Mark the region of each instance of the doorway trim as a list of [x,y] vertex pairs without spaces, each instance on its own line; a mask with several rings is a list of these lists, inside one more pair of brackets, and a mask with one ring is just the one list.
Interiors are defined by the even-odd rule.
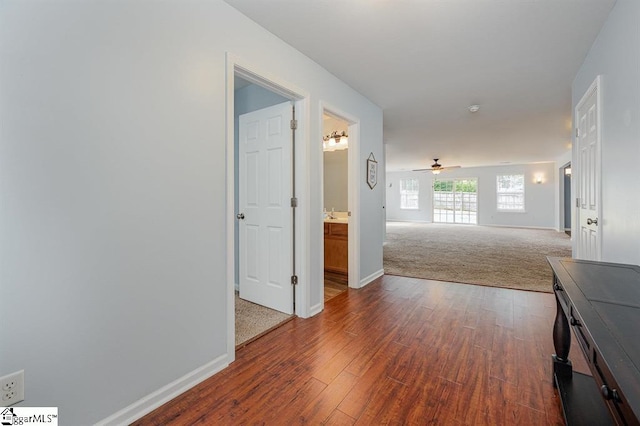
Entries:
[[[319,110],[320,136],[318,140],[317,149],[319,153],[318,158],[318,167],[320,171],[321,199],[323,206],[324,188],[324,158],[321,140],[322,140],[323,117],[325,113],[348,123],[349,143],[347,157],[348,169],[347,173],[348,189],[348,210],[351,214],[348,225],[348,287],[353,288],[360,288],[360,259],[359,254],[360,240],[359,205],[360,193],[359,176],[362,176],[359,162],[360,154],[360,119],[332,105],[325,101],[321,101]],[[324,278],[324,260],[319,258],[319,268]],[[320,253],[324,253],[324,239],[322,236],[321,241]],[[320,296],[321,304],[321,310],[324,306],[323,292]],[[321,218],[318,232],[322,232],[323,219]],[[324,282],[322,282],[321,292],[324,288]],[[320,218],[322,213],[320,208]]]
[[[226,136],[226,219],[225,227],[226,251],[227,327],[227,355],[230,363],[235,359],[235,284],[234,280],[235,246],[234,234],[235,216],[234,202],[236,189],[234,155],[235,148],[234,137],[234,107],[235,103],[234,80],[236,75],[244,79],[291,100],[295,106],[297,119],[295,161],[298,166],[293,170],[297,188],[309,188],[309,179],[307,171],[310,164],[307,147],[309,139],[309,94],[305,91],[271,73],[266,67],[250,63],[230,52],[226,52],[226,87]],[[299,280],[295,293],[296,315],[303,317],[309,317],[309,267],[306,254],[309,250],[308,230],[309,225],[308,214],[308,193],[299,190],[296,212],[297,229],[295,236],[295,249],[296,269]]]
[[[559,203],[558,214],[558,224],[557,231],[560,232],[572,231],[571,227],[567,228],[567,224],[565,219],[566,215],[566,209],[565,202],[567,191],[570,197],[569,204],[570,209],[569,211],[570,219],[569,223],[572,227],[573,219],[573,211],[572,207],[574,198],[570,185],[567,189],[565,171],[567,168],[571,168],[571,161],[568,161],[559,167],[558,172]],[[573,178],[570,178],[570,182],[572,182]]]

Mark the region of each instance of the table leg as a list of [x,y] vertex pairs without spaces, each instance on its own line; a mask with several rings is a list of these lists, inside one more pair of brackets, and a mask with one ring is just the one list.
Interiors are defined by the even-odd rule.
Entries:
[[553,336],[554,348],[556,352],[552,357],[553,363],[553,375],[572,376],[572,366],[570,360],[568,359],[571,343],[571,335],[568,321],[557,295],[556,296],[556,300],[557,310],[553,330]]

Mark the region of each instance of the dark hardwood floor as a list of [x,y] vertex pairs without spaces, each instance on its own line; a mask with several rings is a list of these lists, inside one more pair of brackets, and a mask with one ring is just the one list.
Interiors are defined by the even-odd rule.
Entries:
[[348,290],[348,276],[346,275],[333,273],[328,271],[324,271],[324,300],[325,302]]
[[[327,301],[324,312],[310,319],[296,318],[238,351],[237,360],[221,372],[139,420],[136,425],[225,425],[248,424],[289,425],[294,424],[369,425],[377,424],[454,425],[563,425],[562,412],[551,380],[552,328],[556,308],[554,296],[550,294],[388,276],[384,276],[362,289],[345,292]],[[576,371],[588,372],[581,354],[574,343],[571,354]]]

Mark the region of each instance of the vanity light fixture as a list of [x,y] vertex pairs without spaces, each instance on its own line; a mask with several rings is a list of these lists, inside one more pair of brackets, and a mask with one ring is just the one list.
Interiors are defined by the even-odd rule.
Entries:
[[332,133],[323,137],[323,151],[331,151],[347,149],[348,147],[348,136],[345,131],[340,132],[334,131]]

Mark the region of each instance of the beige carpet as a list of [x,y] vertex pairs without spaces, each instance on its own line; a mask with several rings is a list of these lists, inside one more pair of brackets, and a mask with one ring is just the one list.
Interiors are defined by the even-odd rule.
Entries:
[[386,274],[397,275],[453,282],[466,283],[536,291],[551,292],[552,273],[545,256],[571,257],[571,248],[570,237],[564,233],[548,230],[460,225],[387,222],[387,240],[384,246],[384,270]]
[[239,298],[236,292],[235,299],[235,324],[236,332],[235,341],[237,346],[249,343],[267,332],[292,318],[293,316],[258,305]]

